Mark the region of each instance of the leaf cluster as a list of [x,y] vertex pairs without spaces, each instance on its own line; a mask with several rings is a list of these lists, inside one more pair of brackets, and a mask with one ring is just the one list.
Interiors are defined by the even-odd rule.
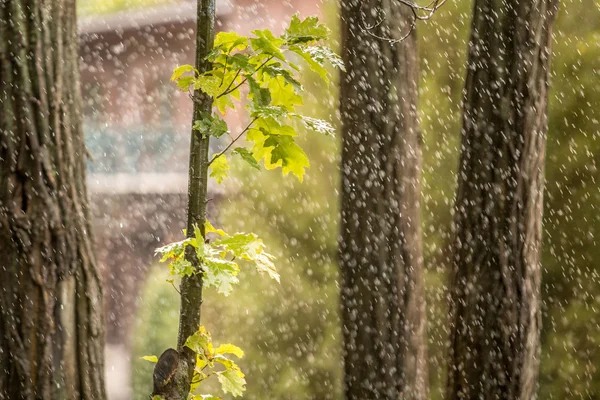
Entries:
[[[213,50],[207,57],[213,68],[201,74],[189,64],[176,67],[171,78],[180,90],[195,93],[192,97],[197,98],[197,94],[210,96],[218,112],[208,115],[203,115],[201,120],[195,121],[193,128],[205,136],[220,137],[226,134],[230,137],[231,143],[220,153],[213,155],[209,163],[211,177],[220,183],[228,176],[229,166],[228,152],[239,157],[254,168],[260,169],[260,161],[267,170],[281,168],[284,175],[291,172],[301,181],[310,164],[304,151],[296,142],[298,122],[311,129],[324,134],[333,134],[333,128],[328,122],[308,117],[297,112],[297,107],[303,104],[304,89],[297,79],[302,70],[293,61],[302,60],[328,84],[330,80],[325,65],[329,63],[343,69],[342,60],[322,42],[328,38],[329,30],[313,16],[302,20],[296,14],[283,34],[275,37],[270,30],[253,30],[251,36],[243,36],[233,32],[220,32],[216,37]],[[242,92],[245,93],[246,109],[250,119],[248,126],[236,136],[231,136],[226,123],[222,118],[230,108],[235,109],[234,100],[242,99]],[[231,148],[245,134],[251,145]]]
[[[194,236],[178,242],[172,243],[156,249],[156,254],[162,255],[160,262],[168,262],[169,269],[171,276],[180,278],[202,272],[204,286],[216,288],[217,292],[228,296],[233,290],[233,286],[239,282],[238,276],[240,269],[238,264],[240,260],[253,267],[258,271],[266,274],[271,278],[279,282],[279,276],[273,263],[274,257],[265,251],[265,246],[262,240],[252,233],[236,233],[230,236],[222,230],[214,228],[207,220],[205,228],[206,234],[213,236],[212,240],[206,240],[197,226],[194,230]],[[195,268],[186,255],[186,249],[188,245],[192,247],[199,262],[200,268]]]
[[[221,398],[208,394],[193,394],[201,383],[212,376],[216,376],[224,393],[230,393],[235,397],[241,396],[245,390],[246,383],[244,374],[236,363],[231,357],[231,355],[241,359],[245,354],[238,346],[231,344],[222,344],[216,347],[213,344],[211,335],[203,325],[198,330],[187,339],[184,345],[196,353],[196,363],[191,384],[190,394],[187,400],[221,400]],[[157,356],[144,356],[143,359],[154,363],[158,362]],[[153,400],[158,400],[161,396],[155,396]]]

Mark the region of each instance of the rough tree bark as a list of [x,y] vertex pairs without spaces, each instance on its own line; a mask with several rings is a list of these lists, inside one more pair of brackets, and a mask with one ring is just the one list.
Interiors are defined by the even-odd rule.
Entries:
[[451,288],[452,331],[447,390],[447,399],[535,399],[540,349],[539,334],[541,321],[540,302],[540,255],[546,131],[551,29],[558,0],[475,0],[464,101],[460,168],[455,208],[455,234]]
[[[341,3],[342,27],[342,54],[347,70],[341,77],[340,103],[342,124],[342,150],[341,229],[338,254],[341,271],[341,313],[343,325],[344,392],[345,399],[427,399],[425,312],[420,215],[421,140],[416,111],[418,74],[416,37],[414,33],[402,42],[390,42],[389,38],[401,38],[409,30],[411,10],[397,2],[382,0],[346,0]],[[367,26],[376,26],[367,33]]]
[[101,284],[92,247],[85,175],[85,153],[81,121],[75,0],[60,0],[49,2],[38,0],[0,0],[0,283],[0,399],[104,399],[103,325]]

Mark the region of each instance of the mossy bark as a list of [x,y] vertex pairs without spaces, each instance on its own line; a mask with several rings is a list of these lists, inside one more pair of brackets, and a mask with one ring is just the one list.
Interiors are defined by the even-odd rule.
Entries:
[[0,399],[105,399],[103,348],[104,339],[101,283],[93,251],[85,176],[85,150],[81,123],[77,32],[75,1],[0,0],[0,283]]

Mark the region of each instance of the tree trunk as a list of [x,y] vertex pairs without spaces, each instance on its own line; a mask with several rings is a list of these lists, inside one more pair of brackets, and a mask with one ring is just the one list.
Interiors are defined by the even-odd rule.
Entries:
[[0,399],[104,399],[103,325],[101,284],[92,247],[85,175],[85,153],[80,112],[79,74],[75,0],[60,0],[49,2],[37,0],[0,0],[0,283]]
[[[200,327],[201,305],[203,301],[203,288],[202,273],[198,273],[183,278],[180,287],[180,295],[181,301],[177,351],[179,355],[175,389],[169,389],[164,393],[155,390],[154,394],[164,395],[167,400],[177,399],[177,393],[181,400],[187,399],[191,384],[196,363],[196,353],[189,348],[184,346],[187,338],[196,332]],[[194,237],[194,226],[198,227],[205,236],[206,211],[207,202],[209,135],[197,130],[191,129],[188,193],[187,228],[187,237]],[[211,65],[205,58],[213,48],[215,32],[215,0],[197,0],[196,54],[195,68],[201,73],[211,69]],[[210,114],[212,110],[212,98],[199,89],[194,92],[194,106],[192,122],[202,119],[203,114]],[[186,251],[186,259],[197,269],[201,268],[197,255],[192,246],[187,246]],[[156,387],[157,376],[155,368],[154,382]]]
[[536,394],[540,347],[539,334],[541,321],[540,302],[540,256],[543,190],[543,172],[547,122],[546,111],[547,107],[551,29],[558,0],[475,0],[464,102],[460,168],[455,208],[455,234],[451,288],[452,331],[447,390],[447,399],[533,399]]
[[[421,140],[416,111],[418,69],[415,33],[405,40],[393,43],[387,38],[400,38],[408,32],[412,14],[409,8],[393,1],[381,0],[364,1],[346,0],[342,2],[342,52],[347,71],[342,75],[340,101],[342,125],[342,155],[341,230],[338,255],[341,271],[341,313],[343,325],[344,391],[345,399],[427,399],[425,312],[420,216]],[[377,26],[368,32],[365,27]]]

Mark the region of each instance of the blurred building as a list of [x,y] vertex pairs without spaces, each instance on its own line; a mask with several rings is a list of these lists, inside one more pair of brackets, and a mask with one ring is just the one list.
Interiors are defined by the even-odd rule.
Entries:
[[[164,243],[178,239],[185,224],[188,152],[192,105],[188,95],[177,91],[169,79],[174,66],[193,63],[195,50],[195,2],[182,1],[112,13],[82,16],[79,21],[84,127],[90,158],[88,165],[88,185],[95,217],[94,221],[98,259],[105,282],[105,310],[107,326],[107,383],[110,400],[132,399],[130,358],[137,299],[149,268],[155,262],[154,249]],[[318,0],[237,0],[217,0],[217,29],[248,33],[252,30],[268,28],[280,33],[296,11],[305,15],[318,14]],[[215,204],[220,194],[214,186],[210,186],[212,201],[209,205],[209,213],[215,214]],[[230,115],[227,120],[232,131],[243,123],[236,115]]]

